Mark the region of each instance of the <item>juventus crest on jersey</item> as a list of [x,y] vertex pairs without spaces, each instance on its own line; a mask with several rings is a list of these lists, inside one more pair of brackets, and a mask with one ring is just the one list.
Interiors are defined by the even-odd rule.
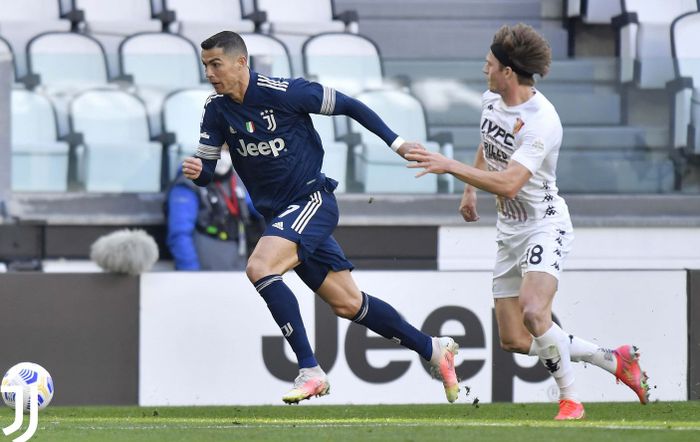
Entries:
[[514,199],[497,196],[499,223],[514,225],[549,218],[569,217],[568,209],[564,200],[559,196],[556,181],[556,168],[562,137],[562,126],[554,106],[537,90],[528,101],[519,105],[510,107],[505,104],[500,95],[488,91],[483,94],[480,130],[483,154],[489,169],[493,171],[505,170],[511,161],[517,161],[533,174]]

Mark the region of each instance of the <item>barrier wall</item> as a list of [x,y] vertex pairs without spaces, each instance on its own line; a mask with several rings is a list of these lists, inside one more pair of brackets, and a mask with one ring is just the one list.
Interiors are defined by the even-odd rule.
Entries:
[[[100,404],[185,405],[240,404],[277,404],[296,374],[294,358],[260,298],[242,273],[148,273],[139,278],[99,274],[0,273],[1,342],[0,367],[7,368],[24,359],[44,365],[55,376],[57,405]],[[697,301],[689,304],[688,287],[697,291],[697,274],[680,270],[642,271],[566,271],[553,309],[565,330],[608,347],[630,342],[641,347],[643,367],[650,373],[653,400],[684,400],[698,395],[688,384],[697,385],[698,335],[687,319],[698,317]],[[409,321],[430,334],[448,334],[456,337],[461,347],[456,363],[463,386],[470,386],[469,398],[463,391],[458,401],[549,401],[556,397],[556,386],[535,359],[500,351],[492,309],[490,271],[355,271],[355,278],[363,289],[394,304]],[[430,378],[419,356],[333,315],[327,307],[308,291],[293,273],[284,277],[298,296],[308,332],[319,359],[330,375],[333,394],[317,402],[328,404],[365,403],[444,403],[441,384]],[[584,401],[633,401],[636,397],[626,387],[616,384],[613,376],[597,368],[576,363],[579,388]]]
[[[141,278],[140,405],[276,404],[296,374],[292,354],[263,303],[243,274],[214,273],[210,274],[147,274]],[[363,289],[392,303],[410,322],[430,334],[453,334],[462,346],[456,364],[462,384],[470,387],[470,397],[462,396],[460,400],[533,402],[555,400],[557,387],[533,357],[511,355],[500,350],[492,313],[491,272],[357,272],[356,279]],[[610,347],[632,342],[642,348],[644,368],[650,373],[654,399],[681,400],[687,399],[687,314],[686,271],[629,272],[578,272],[566,273],[561,284],[567,289],[555,301],[554,310],[565,330]],[[336,319],[293,274],[285,278],[297,294],[307,330],[321,362],[330,375],[333,394],[321,401],[326,404],[367,403],[444,403],[442,385],[431,379],[417,355],[344,320]],[[576,364],[581,399],[585,401],[635,401],[634,394],[598,368]]]

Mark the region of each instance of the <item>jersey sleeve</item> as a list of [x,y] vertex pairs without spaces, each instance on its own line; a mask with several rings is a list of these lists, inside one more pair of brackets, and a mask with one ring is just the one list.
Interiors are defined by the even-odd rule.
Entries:
[[202,159],[217,160],[220,158],[220,154],[221,148],[225,142],[225,138],[218,122],[218,112],[214,100],[220,97],[220,95],[212,95],[207,98],[200,123],[200,135],[199,144],[197,149],[196,156]]
[[290,110],[299,113],[307,113],[331,115],[335,106],[335,90],[315,82],[311,82],[303,78],[296,78],[290,82],[286,94],[288,99],[286,103]]
[[357,121],[380,138],[388,145],[392,145],[399,137],[381,119],[377,114],[363,103],[334,89],[315,82],[309,82],[301,77],[292,81],[287,90],[289,104],[295,106],[294,111],[301,113],[312,113],[326,115],[346,115]]
[[519,147],[513,154],[511,158],[524,166],[534,175],[539,169],[546,157],[556,144],[556,134],[552,131],[549,133],[542,131],[531,130],[523,133],[521,143]]

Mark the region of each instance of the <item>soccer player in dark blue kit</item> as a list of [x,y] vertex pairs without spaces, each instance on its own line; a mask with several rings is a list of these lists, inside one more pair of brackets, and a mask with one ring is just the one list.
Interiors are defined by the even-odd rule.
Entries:
[[374,112],[362,103],[335,90],[301,78],[290,79],[270,78],[249,70],[245,43],[238,34],[225,30],[201,42],[201,57],[207,78],[216,92],[207,99],[202,117],[199,146],[195,156],[184,159],[182,169],[185,176],[203,187],[211,180],[223,144],[228,144],[233,165],[249,192],[256,208],[266,220],[266,229],[248,261],[246,272],[296,355],[300,371],[292,389],[281,398],[287,403],[295,403],[311,397],[328,394],[330,386],[326,374],[319,365],[310,346],[295,296],[283,281],[282,275],[293,268],[310,289],[330,305],[335,314],[365,326],[382,336],[414,351],[430,363],[432,372],[442,380],[448,402],[455,402],[459,389],[453,363],[458,346],[450,337],[431,337],[412,326],[390,305],[359,290],[350,274],[353,267],[332,235],[339,218],[337,203],[333,192],[338,183],[320,172],[324,153],[321,141],[312,124],[310,113],[349,116],[379,136],[401,156],[413,148],[422,148],[419,144],[406,142],[389,129]]

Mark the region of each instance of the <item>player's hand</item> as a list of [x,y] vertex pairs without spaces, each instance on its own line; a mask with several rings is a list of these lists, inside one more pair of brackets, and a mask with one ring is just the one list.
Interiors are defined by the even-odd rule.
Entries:
[[419,150],[425,150],[425,147],[420,144],[421,143],[411,142],[405,142],[398,148],[397,153],[401,156],[406,159],[406,154],[412,150],[414,149]]
[[425,169],[416,175],[416,178],[420,177],[429,173],[441,174],[448,173],[449,165],[451,160],[440,154],[440,153],[428,151],[424,149],[411,149],[405,156],[406,160],[413,161],[406,166],[409,168],[421,168]]
[[182,167],[183,175],[187,178],[193,180],[198,178],[202,170],[202,162],[200,158],[192,157],[188,157],[183,160]]
[[477,200],[476,197],[476,191],[472,188],[465,188],[462,198],[460,203],[459,210],[463,218],[467,222],[474,222],[478,220],[479,216],[476,209]]

